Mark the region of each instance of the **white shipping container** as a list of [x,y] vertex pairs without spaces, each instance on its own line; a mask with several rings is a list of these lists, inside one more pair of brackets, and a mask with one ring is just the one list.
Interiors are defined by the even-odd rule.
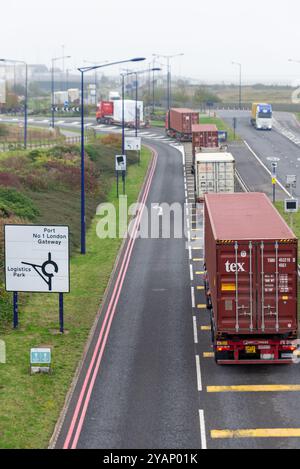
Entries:
[[[132,100],[124,100],[124,119],[126,123],[130,122],[134,123],[136,118],[136,101]],[[122,100],[116,100],[118,101],[114,101],[114,120],[117,122],[122,122]],[[142,101],[138,101],[138,107],[140,119],[140,122],[143,122],[144,117],[143,112],[143,103]]]
[[74,102],[80,99],[80,90],[76,88],[72,88],[74,89],[68,89],[68,98],[69,102],[73,103]]
[[57,105],[64,105],[66,101],[67,103],[68,101],[68,91],[58,91],[54,93],[54,104]]
[[196,169],[195,173],[196,181],[196,189],[197,199],[202,199],[206,193],[235,193],[235,160],[231,153],[197,153],[195,159]]
[[5,104],[6,102],[6,81],[4,79],[0,79],[0,104]]
[[109,101],[111,101],[120,100],[121,98],[120,93],[118,92],[113,91],[109,92]]

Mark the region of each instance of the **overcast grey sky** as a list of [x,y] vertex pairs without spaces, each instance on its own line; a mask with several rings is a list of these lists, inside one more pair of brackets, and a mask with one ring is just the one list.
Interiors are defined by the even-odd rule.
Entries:
[[100,60],[122,59],[137,55],[151,58],[152,53],[171,54],[183,52],[186,56],[174,60],[174,73],[206,80],[225,81],[236,81],[238,69],[231,65],[232,60],[243,62],[244,75],[247,80],[284,81],[300,79],[300,64],[291,64],[287,61],[290,57],[300,59],[300,3],[296,0],[286,0],[282,2],[275,2],[271,0],[217,0],[213,1],[193,0],[106,0],[3,0],[1,7],[1,55],[5,57],[26,60],[31,63],[43,63],[50,64],[51,57],[61,55],[63,43],[67,54],[73,56],[68,65],[74,67],[83,64],[83,59]]

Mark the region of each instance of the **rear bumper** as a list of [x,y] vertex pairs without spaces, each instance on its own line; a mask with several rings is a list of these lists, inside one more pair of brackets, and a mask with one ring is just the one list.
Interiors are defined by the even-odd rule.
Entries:
[[294,364],[293,360],[286,360],[283,359],[279,360],[219,360],[216,362],[220,365],[290,365]]

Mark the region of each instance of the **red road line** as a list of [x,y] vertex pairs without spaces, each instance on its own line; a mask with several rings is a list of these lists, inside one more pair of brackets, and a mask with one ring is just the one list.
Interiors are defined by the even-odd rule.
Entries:
[[[136,238],[138,227],[144,208],[142,208],[136,218],[133,230],[133,234],[128,243],[115,285],[110,302],[107,309],[104,321],[101,328],[98,339],[82,388],[73,416],[67,436],[64,445],[64,449],[69,448],[70,442],[74,433],[75,428],[83,401],[84,403],[80,418],[71,448],[75,449],[77,445],[80,435],[96,378],[99,370],[105,348],[108,336],[117,305],[128,268]],[[140,203],[143,204],[148,196],[156,167],[158,154],[154,151],[154,159],[152,165],[151,171],[148,178],[142,199]],[[92,370],[94,366],[97,355],[98,355],[104,332],[109,316],[110,316],[106,332],[90,384],[85,400],[84,397],[88,384]],[[117,289],[120,283],[119,291],[116,297]],[[112,308],[114,302],[114,307]]]

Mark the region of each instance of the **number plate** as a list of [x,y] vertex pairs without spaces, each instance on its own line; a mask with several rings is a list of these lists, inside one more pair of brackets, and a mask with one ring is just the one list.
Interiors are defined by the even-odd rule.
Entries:
[[257,350],[256,351],[256,346],[246,346],[246,348],[245,349],[247,354],[256,354]]

